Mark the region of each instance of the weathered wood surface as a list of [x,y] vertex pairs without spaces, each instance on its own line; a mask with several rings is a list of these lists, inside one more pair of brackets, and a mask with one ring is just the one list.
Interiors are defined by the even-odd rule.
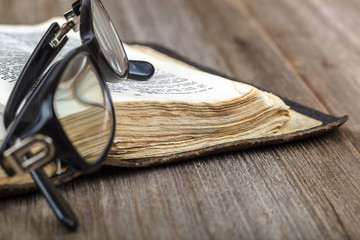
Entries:
[[[155,0],[151,1],[129,0],[103,0],[124,41],[140,41],[161,44],[197,62],[320,110],[337,115],[349,114],[350,119],[341,129],[325,136],[295,143],[216,155],[164,166],[140,169],[118,169],[106,168],[91,176],[84,176],[58,188],[73,207],[80,220],[80,227],[76,233],[69,233],[61,227],[42,196],[38,193],[0,200],[0,239],[220,239],[360,239],[360,231],[360,38],[359,19],[360,3],[356,0],[298,0],[294,1],[278,0],[273,1],[259,0]],[[68,8],[71,1],[19,0],[0,0],[0,23],[35,23],[59,14]]]

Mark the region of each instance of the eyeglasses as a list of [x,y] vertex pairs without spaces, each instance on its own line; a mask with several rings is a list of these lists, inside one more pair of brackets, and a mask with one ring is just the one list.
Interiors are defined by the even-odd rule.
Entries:
[[[64,14],[67,21],[61,28],[57,23],[53,23],[40,41],[24,68],[11,94],[4,112],[4,123],[8,130],[0,149],[0,164],[9,176],[29,172],[37,184],[60,221],[68,228],[74,231],[77,227],[77,220],[71,208],[56,191],[54,186],[41,168],[47,164],[59,159],[85,174],[93,172],[100,168],[110,149],[114,137],[115,127],[115,117],[111,97],[105,81],[109,79],[116,79],[120,80],[128,77],[139,80],[145,80],[151,77],[154,72],[154,68],[150,63],[139,61],[128,61],[126,54],[120,39],[105,9],[100,0],[79,0],[74,3],[71,10]],[[83,44],[68,54],[61,60],[51,66],[44,76],[40,77],[45,71],[67,41],[66,33],[72,29],[77,30],[79,26]],[[76,16],[80,16],[80,24],[75,20]]]

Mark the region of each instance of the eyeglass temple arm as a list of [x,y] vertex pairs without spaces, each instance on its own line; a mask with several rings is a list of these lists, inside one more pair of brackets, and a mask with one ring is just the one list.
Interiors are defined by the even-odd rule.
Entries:
[[53,184],[42,169],[38,169],[30,171],[32,177],[40,189],[49,204],[59,220],[70,230],[75,231],[77,227],[78,223],[77,218],[68,204],[63,198],[56,190]]
[[20,75],[9,98],[5,108],[4,115],[4,122],[6,129],[10,124],[12,120],[13,120],[20,105],[27,94],[33,87],[40,77],[45,71],[49,65],[59,52],[67,41],[67,36],[62,40],[58,47],[52,48],[49,44],[52,39],[57,32],[61,28],[57,23],[53,23],[49,28],[43,37],[38,44],[27,62]]
[[[51,181],[47,176],[42,168],[38,168],[36,169],[30,170],[30,173],[35,182],[45,197],[47,201],[57,217],[68,229],[73,231],[76,230],[78,223],[77,218],[68,204],[63,198],[56,190],[55,187]],[[45,151],[47,147],[51,149],[51,146],[39,144],[45,142],[40,141],[36,141],[36,143],[25,145],[21,145],[15,150],[10,153],[10,158],[16,161],[16,156],[21,158],[26,162],[27,160],[31,160],[32,155],[29,150],[34,147],[34,145]],[[0,150],[0,163],[5,171],[10,175],[15,175],[14,169],[9,173],[9,168],[4,166],[4,162],[4,158],[9,155],[4,154],[6,148],[14,135],[14,130],[18,122],[20,116],[17,117],[11,126],[6,137],[1,145]],[[52,142],[45,141],[46,143],[52,145]],[[48,154],[53,156],[50,149]],[[8,163],[6,164],[12,166],[12,164]],[[25,153],[23,156],[21,152]],[[39,138],[34,139],[39,140]]]

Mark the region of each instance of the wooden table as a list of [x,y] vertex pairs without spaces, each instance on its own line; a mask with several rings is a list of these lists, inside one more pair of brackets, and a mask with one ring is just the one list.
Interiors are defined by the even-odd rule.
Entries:
[[[351,119],[338,130],[324,136],[294,143],[215,155],[157,167],[137,169],[118,169],[106,168],[93,175],[79,178],[58,188],[61,193],[72,205],[81,222],[77,233],[69,233],[58,222],[40,193],[36,193],[0,200],[0,239],[7,239],[351,239],[360,239],[360,27],[360,2],[356,0],[195,0],[103,0],[124,41],[150,42],[163,45],[196,62],[317,109],[338,116],[348,114]],[[72,0],[0,0],[0,23],[36,23],[61,14],[68,9]]]

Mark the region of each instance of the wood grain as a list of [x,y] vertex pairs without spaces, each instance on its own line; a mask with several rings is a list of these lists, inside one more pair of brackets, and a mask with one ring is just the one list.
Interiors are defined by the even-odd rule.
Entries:
[[[147,1],[133,0],[105,0],[103,1],[124,41],[139,41],[161,44],[198,63],[267,89],[283,96],[323,111],[338,115],[349,114],[351,119],[339,130],[325,136],[295,143],[216,155],[158,167],[136,169],[106,168],[90,176],[84,176],[58,188],[60,192],[70,202],[79,218],[80,226],[76,233],[69,233],[59,224],[42,196],[38,193],[0,200],[0,239],[273,239],[360,239],[360,209],[360,131],[359,98],[360,94],[359,59],[360,40],[358,15],[360,4],[355,0],[338,1],[334,0],[275,1],[257,0],[162,0]],[[71,1],[17,0],[0,0],[0,23],[25,24],[38,22],[61,13],[69,8]]]

